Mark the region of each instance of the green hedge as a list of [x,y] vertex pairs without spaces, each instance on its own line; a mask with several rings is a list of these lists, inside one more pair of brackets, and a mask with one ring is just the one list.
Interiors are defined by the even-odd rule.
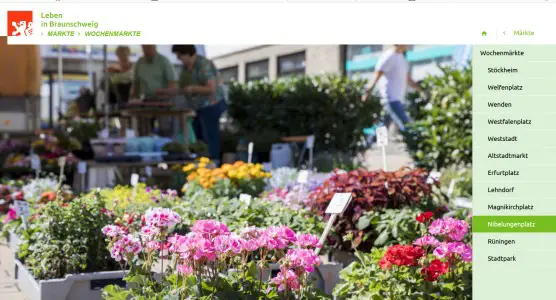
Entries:
[[246,84],[236,83],[231,84],[229,94],[230,103],[228,113],[240,126],[242,131],[250,134],[249,138],[256,143],[258,138],[268,145],[268,140],[277,141],[282,137],[287,136],[308,135],[313,133],[316,135],[315,146],[316,150],[355,150],[363,138],[362,129],[375,123],[380,116],[381,106],[377,98],[361,103],[361,99],[366,81],[349,79],[338,75],[322,75],[318,76],[291,77],[270,82],[266,81],[251,82]]
[[417,166],[432,169],[440,170],[450,167],[461,167],[470,166],[472,162],[472,78],[471,69],[465,69],[461,70],[449,68],[442,68],[443,76],[430,76],[421,83],[422,88],[428,96],[426,101],[418,101],[416,96],[409,96],[409,106],[408,110],[414,122],[409,124],[405,136],[407,147]]

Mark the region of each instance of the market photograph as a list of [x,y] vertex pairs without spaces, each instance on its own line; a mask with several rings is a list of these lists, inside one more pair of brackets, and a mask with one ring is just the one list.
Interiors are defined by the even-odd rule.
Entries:
[[472,104],[471,45],[97,45],[8,45],[6,36],[0,39],[0,298],[8,300],[186,300],[255,300],[472,299]]

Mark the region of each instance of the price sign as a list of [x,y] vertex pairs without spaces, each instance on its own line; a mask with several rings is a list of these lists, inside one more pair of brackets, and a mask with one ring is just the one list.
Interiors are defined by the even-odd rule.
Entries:
[[298,183],[303,184],[307,183],[309,175],[309,171],[307,170],[300,170],[298,174],[297,181]]
[[138,185],[139,181],[139,175],[135,173],[131,175],[131,184],[134,188],[135,187]]
[[159,168],[163,170],[167,170],[168,169],[168,165],[165,163],[159,163],[158,165],[158,169]]
[[315,136],[313,135],[309,135],[311,136],[308,136],[306,141],[306,145],[305,145],[307,149],[313,149],[314,147],[315,140]]
[[325,212],[327,214],[340,214],[344,211],[351,200],[352,198],[352,194],[350,193],[336,193],[333,197]]
[[248,206],[250,205],[252,198],[252,196],[248,194],[240,194],[239,200],[243,202]]
[[440,180],[441,174],[441,172],[433,171],[429,173],[429,176],[427,180],[427,184],[432,184],[437,181]]
[[145,169],[145,173],[147,176],[148,177],[152,177],[152,168],[150,166],[146,166]]
[[41,168],[41,164],[40,157],[38,155],[34,154],[31,157],[31,166],[33,170],[38,171],[40,172]]
[[376,131],[377,141],[377,145],[380,147],[384,147],[388,145],[388,132],[387,127],[383,126],[379,126],[381,127],[377,127]]
[[14,203],[16,213],[18,217],[27,217],[31,215],[29,205],[29,203],[25,201],[22,201],[16,200]]
[[87,170],[87,166],[86,162],[80,161],[82,162],[79,162],[77,166],[78,172],[80,174],[86,174]]

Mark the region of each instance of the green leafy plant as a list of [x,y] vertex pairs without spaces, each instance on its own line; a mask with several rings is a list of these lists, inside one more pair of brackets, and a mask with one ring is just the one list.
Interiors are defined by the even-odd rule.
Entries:
[[229,198],[225,197],[215,198],[209,193],[204,193],[200,191],[195,194],[184,197],[185,199],[182,204],[174,207],[174,210],[182,216],[182,224],[186,230],[192,225],[195,220],[214,219],[226,223],[231,230],[240,230],[249,226],[262,227],[286,224],[295,231],[302,231],[314,234],[320,234],[323,232],[325,223],[322,218],[313,214],[307,210],[295,210],[285,207],[280,203],[274,203],[263,200],[254,197],[248,204],[236,198]]
[[[444,300],[455,299],[472,299],[472,272],[471,259],[472,251],[469,245],[461,240],[467,232],[467,222],[450,218],[432,220],[432,212],[419,215],[416,219],[428,225],[428,231],[421,231],[422,237],[418,239],[411,245],[394,245],[387,248],[375,248],[369,253],[355,252],[357,260],[341,271],[340,276],[342,282],[334,288],[334,295],[339,299],[349,299],[353,300],[366,299],[440,299]],[[438,231],[439,227],[446,231]]]
[[66,274],[98,271],[117,270],[118,266],[110,257],[101,229],[112,221],[110,215],[104,208],[104,203],[98,195],[88,195],[76,199],[69,203],[63,203],[56,201],[46,204],[24,232],[22,238],[22,243],[18,255],[28,268],[36,279],[46,279],[63,278]]
[[445,67],[441,76],[430,76],[422,82],[422,88],[428,95],[426,105],[423,101],[411,103],[409,110],[415,122],[408,124],[404,137],[408,150],[417,166],[429,169],[441,170],[448,167],[469,167],[472,162],[472,79],[471,68],[462,70]]
[[279,137],[315,134],[315,149],[324,150],[337,150],[356,149],[363,137],[363,129],[379,119],[382,107],[377,98],[364,102],[360,100],[364,92],[366,81],[350,79],[346,77],[334,75],[313,76],[284,78],[274,81],[261,81],[244,84],[240,83],[232,83],[229,92],[230,103],[228,111],[230,115],[240,126],[242,131],[261,136],[265,133],[274,132],[273,136]]
[[[335,223],[336,235],[330,235],[328,243],[340,250],[351,250],[356,248],[362,251],[369,251],[373,246],[374,241],[377,237],[369,224],[373,218],[367,216],[359,223],[361,218],[368,212],[375,211],[382,211],[386,209],[400,209],[406,207],[419,207],[431,205],[435,205],[434,200],[433,184],[427,182],[429,172],[423,169],[411,169],[403,168],[395,172],[375,171],[369,171],[361,169],[345,173],[337,172],[313,192],[310,196],[314,211],[319,215],[324,216],[326,208],[332,199],[335,193],[351,193],[353,199],[341,216]],[[346,236],[353,236],[352,240],[348,243],[345,239]],[[373,221],[378,222],[379,218]]]

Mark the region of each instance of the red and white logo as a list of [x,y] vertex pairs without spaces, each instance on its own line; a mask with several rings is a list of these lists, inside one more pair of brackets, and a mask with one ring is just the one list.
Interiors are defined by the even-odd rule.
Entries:
[[8,11],[7,14],[8,31],[7,29],[8,36],[31,36],[33,32],[33,11]]

